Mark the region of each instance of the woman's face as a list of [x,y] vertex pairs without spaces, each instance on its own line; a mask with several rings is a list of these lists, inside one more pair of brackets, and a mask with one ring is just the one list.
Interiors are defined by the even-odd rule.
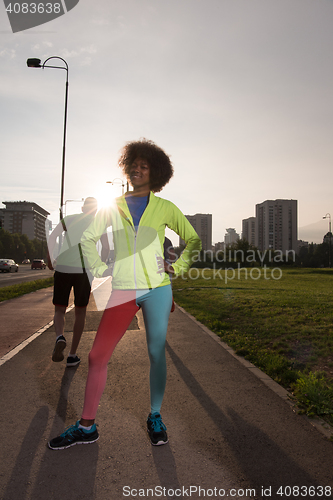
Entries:
[[148,163],[145,159],[137,158],[132,164],[130,170],[129,179],[134,189],[140,189],[145,188],[149,189],[150,179],[150,168]]

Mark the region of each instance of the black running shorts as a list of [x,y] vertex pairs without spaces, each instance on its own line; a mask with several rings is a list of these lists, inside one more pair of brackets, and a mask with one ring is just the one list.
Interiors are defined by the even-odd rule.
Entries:
[[55,271],[54,276],[54,281],[53,304],[56,306],[68,306],[70,293],[73,286],[74,294],[74,304],[78,307],[85,307],[88,305],[91,291],[91,285],[87,273],[75,274],[77,273],[66,273]]

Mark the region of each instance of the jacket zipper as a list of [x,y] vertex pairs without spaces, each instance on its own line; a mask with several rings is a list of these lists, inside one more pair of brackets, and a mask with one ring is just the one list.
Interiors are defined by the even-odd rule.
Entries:
[[[118,210],[121,216],[123,216],[126,221],[128,221],[131,227],[134,232],[134,249],[133,247],[134,252],[133,256],[134,266],[134,281],[135,289],[137,289],[136,268],[136,254],[137,236],[137,232],[134,225],[131,221],[126,215],[122,209],[118,206]],[[149,192],[147,199],[147,203],[144,211],[145,211],[149,203],[150,199],[150,194]],[[144,262],[142,257],[141,256],[141,261],[143,269],[144,269]],[[147,285],[149,289],[151,291],[151,287],[147,280]],[[139,222],[138,229],[140,225],[140,224],[143,214],[142,215]]]

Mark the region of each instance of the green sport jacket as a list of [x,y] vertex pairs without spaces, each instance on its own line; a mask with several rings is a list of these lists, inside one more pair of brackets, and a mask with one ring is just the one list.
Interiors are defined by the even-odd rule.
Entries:
[[96,247],[96,243],[108,227],[112,226],[115,257],[112,278],[112,289],[149,289],[170,284],[168,273],[158,273],[157,257],[163,257],[163,246],[165,235],[165,228],[168,227],[180,236],[186,242],[186,247],[177,261],[172,264],[176,275],[188,271],[195,257],[201,249],[201,241],[193,227],[182,213],[172,202],[156,196],[150,191],[148,203],[136,231],[124,195],[116,199],[113,205],[105,209],[100,209],[92,223],[83,234],[81,245],[86,267],[97,278],[101,277],[108,266],[100,260]]

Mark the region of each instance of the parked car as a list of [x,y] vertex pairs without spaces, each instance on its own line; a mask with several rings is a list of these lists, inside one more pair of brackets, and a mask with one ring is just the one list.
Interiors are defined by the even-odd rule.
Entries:
[[46,265],[44,261],[45,260],[39,259],[34,259],[31,265],[31,269],[46,269]]
[[20,265],[16,264],[14,260],[10,259],[0,259],[0,268],[1,272],[18,272],[19,266]]
[[22,264],[30,264],[30,259],[26,259],[22,261]]

